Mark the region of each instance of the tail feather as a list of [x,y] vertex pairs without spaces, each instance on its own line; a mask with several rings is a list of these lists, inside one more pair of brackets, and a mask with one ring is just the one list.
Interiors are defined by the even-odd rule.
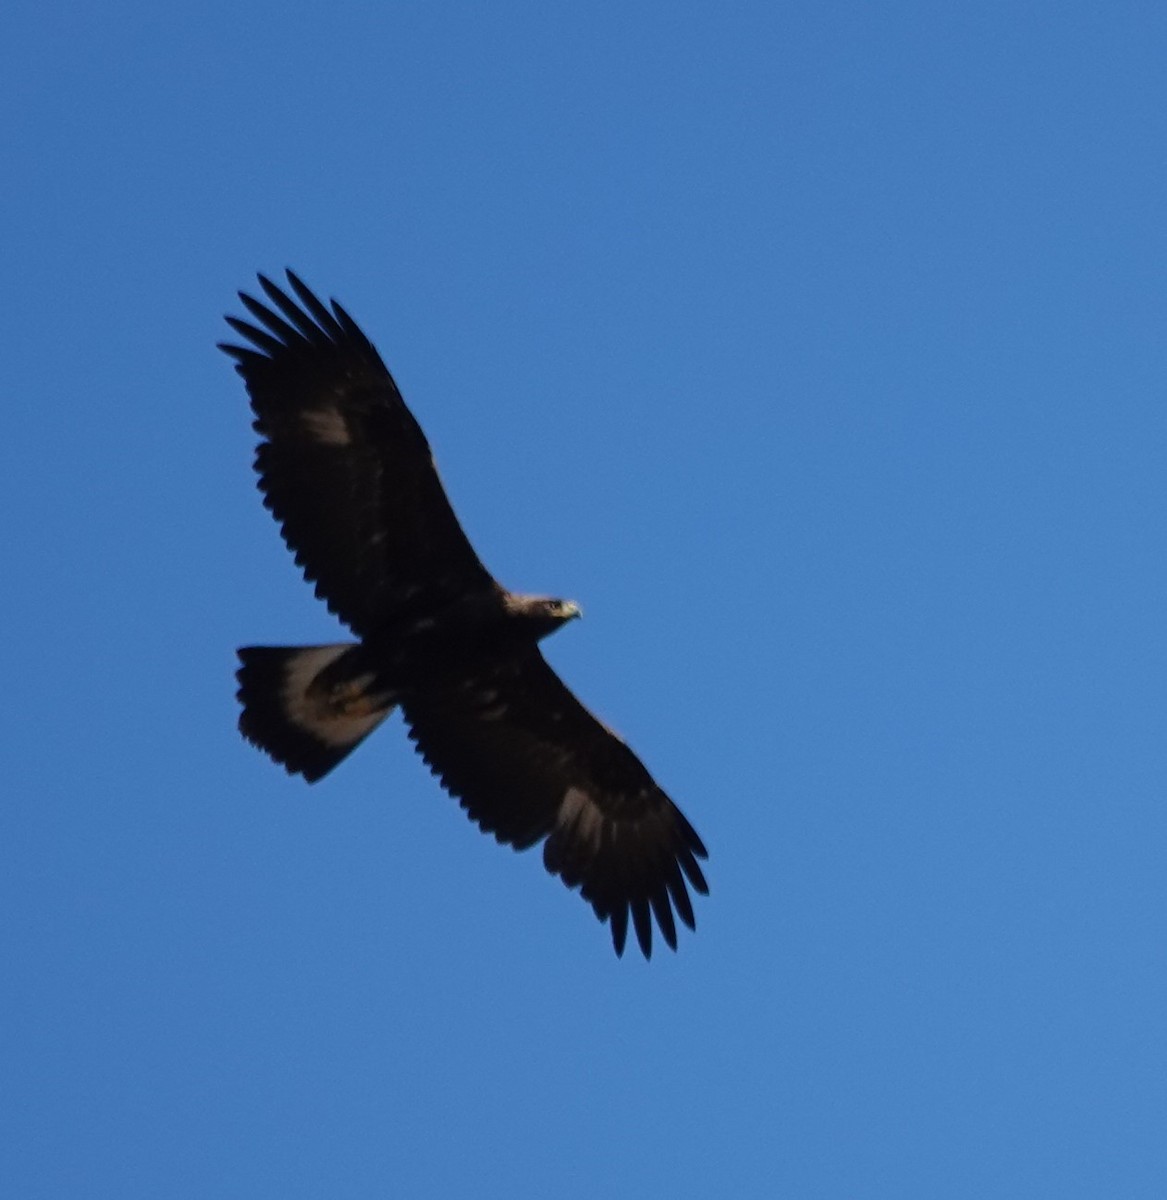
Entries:
[[300,774],[310,783],[322,778],[348,756],[390,713],[395,705],[389,697],[366,691],[373,679],[366,673],[346,677],[343,664],[330,673],[329,683],[337,682],[340,686],[314,687],[321,675],[358,646],[351,643],[305,647],[246,646],[238,650],[237,696],[242,706],[238,727],[244,737],[286,768],[289,774]]

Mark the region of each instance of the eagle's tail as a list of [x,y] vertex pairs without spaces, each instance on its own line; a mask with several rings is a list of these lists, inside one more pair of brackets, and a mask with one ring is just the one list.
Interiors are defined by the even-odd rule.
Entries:
[[[346,757],[394,709],[392,697],[371,691],[372,675],[359,671],[355,643],[302,647],[240,647],[237,697],[242,705],[238,726],[244,737],[285,767],[290,774],[301,774],[310,783],[322,778]],[[351,654],[350,664],[343,661]]]

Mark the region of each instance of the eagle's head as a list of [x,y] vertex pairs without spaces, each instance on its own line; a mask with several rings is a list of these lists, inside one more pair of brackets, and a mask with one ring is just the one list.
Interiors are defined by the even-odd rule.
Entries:
[[512,617],[516,618],[534,627],[538,638],[545,637],[569,621],[582,616],[582,610],[578,604],[572,601],[550,597],[511,595],[507,599],[507,607]]
[[582,617],[582,608],[576,602],[562,599],[548,599],[546,602],[548,615],[562,624],[570,620]]

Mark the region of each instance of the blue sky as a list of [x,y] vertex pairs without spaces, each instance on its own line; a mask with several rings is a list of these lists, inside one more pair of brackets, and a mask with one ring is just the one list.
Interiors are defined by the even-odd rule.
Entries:
[[[1167,233],[1167,11],[1148,4],[376,4],[34,5],[18,0],[0,12],[0,191],[5,435],[0,441],[4,613],[0,828],[0,1192],[13,1196],[983,1197],[1161,1196],[1167,1183],[1167,565]],[[287,778],[236,735],[231,671],[236,644],[334,641],[338,628],[301,581],[254,489],[246,397],[215,343],[237,289],[287,265],[348,306],[379,347],[432,440],[451,496],[484,560],[508,586],[575,597],[587,615],[548,643],[548,656],[582,698],[626,735],[708,842],[711,892],[678,953],[620,960],[579,898],[477,832],[427,774],[395,722],[316,788]]]

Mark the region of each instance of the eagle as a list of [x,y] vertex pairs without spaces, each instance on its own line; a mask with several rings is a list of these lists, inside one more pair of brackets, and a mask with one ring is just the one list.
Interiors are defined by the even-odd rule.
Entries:
[[709,891],[699,863],[708,853],[694,829],[624,741],[586,709],[545,661],[539,641],[582,614],[574,601],[506,591],[482,564],[457,519],[437,474],[429,444],[373,344],[339,303],[325,304],[289,269],[286,291],[261,274],[257,279],[267,302],[238,293],[252,321],[226,316],[227,324],[246,344],[219,343],[246,384],[259,441],[254,462],[260,491],[306,579],[357,641],[296,647],[246,646],[238,649],[239,730],[290,774],[315,783],[331,771],[397,708],[425,764],[483,831],[520,851],[542,841],[544,866],[589,903],[622,956],[630,920],[644,957],[651,957],[654,921],[669,948],[677,948],[676,918],[695,929],[691,895]]

